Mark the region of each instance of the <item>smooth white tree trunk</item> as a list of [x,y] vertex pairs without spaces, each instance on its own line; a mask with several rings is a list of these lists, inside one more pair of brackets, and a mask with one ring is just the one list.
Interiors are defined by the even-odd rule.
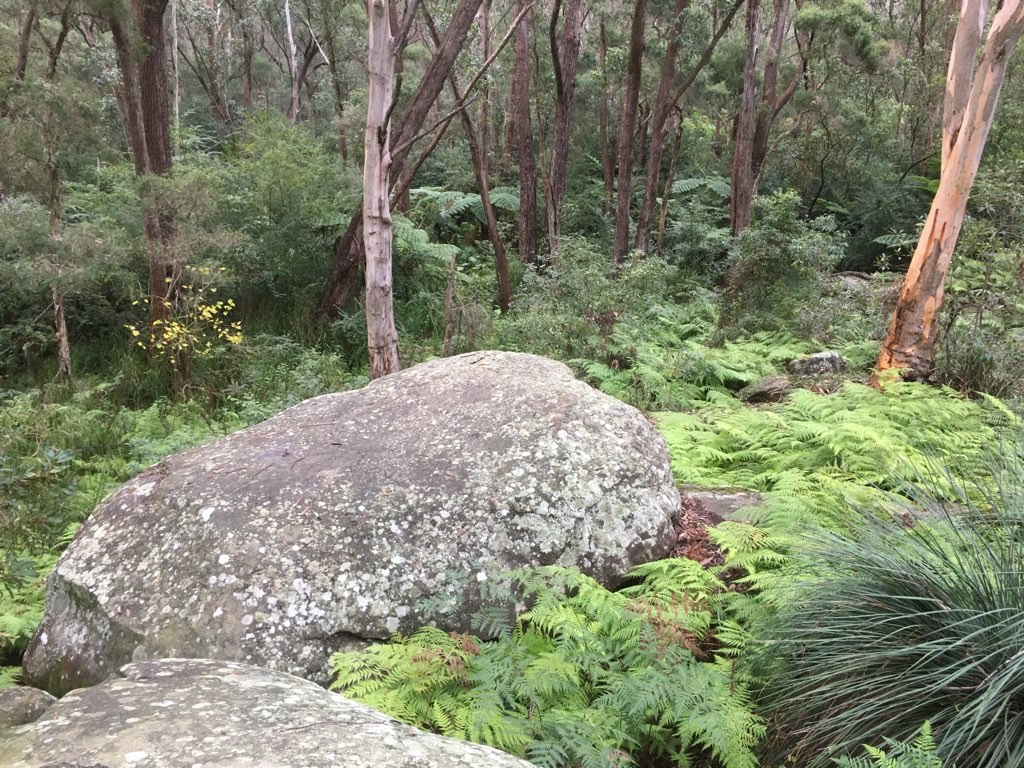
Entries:
[[392,278],[392,222],[389,199],[389,177],[391,164],[389,110],[393,102],[395,60],[389,10],[386,0],[369,0],[369,44],[368,65],[369,85],[365,143],[363,189],[363,230],[365,255],[366,317],[371,380],[400,370],[393,307]]

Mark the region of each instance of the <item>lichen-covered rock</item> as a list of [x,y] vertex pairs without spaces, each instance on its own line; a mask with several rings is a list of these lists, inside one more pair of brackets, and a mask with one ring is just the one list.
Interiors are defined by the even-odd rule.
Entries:
[[845,367],[845,361],[839,353],[834,351],[823,351],[795,359],[787,363],[787,370],[791,373],[798,376],[810,376],[842,372]]
[[527,762],[490,748],[418,731],[372,709],[290,675],[231,662],[191,659],[170,659],[129,664],[101,685],[69,693],[34,723],[0,732],[0,768],[51,768],[62,765],[113,768],[219,768],[247,766],[273,768],[531,768]]
[[127,483],[99,505],[50,575],[44,620],[29,646],[24,665],[26,681],[56,693],[96,683],[126,662],[142,658],[207,657],[244,661],[325,682],[328,655],[361,639],[386,638],[433,621],[450,630],[468,630],[472,598],[457,615],[438,612],[446,598],[477,596],[486,571],[541,564],[573,565],[612,587],[636,564],[664,556],[674,543],[671,519],[678,505],[665,442],[644,415],[576,380],[565,365],[531,355],[483,352],[429,362],[377,381],[362,390],[316,397],[247,430],[168,458]]
[[46,692],[37,689],[25,687],[12,687],[0,690],[0,729],[31,723],[42,715],[56,700],[53,696]]

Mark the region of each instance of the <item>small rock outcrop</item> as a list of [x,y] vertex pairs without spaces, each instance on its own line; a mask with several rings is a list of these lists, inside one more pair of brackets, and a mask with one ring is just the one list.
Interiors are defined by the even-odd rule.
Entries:
[[690,499],[700,504],[703,511],[715,518],[739,522],[747,522],[756,517],[763,505],[763,497],[757,492],[741,488],[725,487],[682,486],[679,491],[683,499]]
[[293,676],[236,663],[193,659],[170,659],[129,664],[101,685],[70,693],[53,706],[37,722],[0,732],[0,768],[52,768],[59,766],[118,768],[217,768],[248,766],[267,768],[467,768],[531,768],[529,763],[491,748],[418,731],[372,709]]
[[56,701],[55,697],[44,691],[26,687],[13,687],[0,690],[0,729],[31,723],[37,719]]
[[844,370],[845,362],[840,353],[833,351],[824,351],[792,360],[785,365],[790,373],[799,376],[809,376],[838,373]]
[[794,390],[792,384],[787,376],[767,376],[754,383],[749,384],[738,392],[737,396],[743,402],[754,404],[780,402]]
[[[99,505],[49,577],[44,618],[27,651],[23,668],[29,684],[57,693],[96,683],[130,660],[175,657],[214,658],[248,662],[325,683],[329,653],[433,622],[448,630],[469,631],[471,613],[480,607],[480,582],[501,569],[550,564],[576,567],[614,588],[635,565],[662,557],[672,548],[677,496],[664,439],[640,412],[577,381],[565,365],[532,355],[483,351],[426,363],[376,381],[363,389],[310,399],[263,423],[201,447],[172,456],[128,482]],[[445,604],[465,600],[460,612],[444,611]]]

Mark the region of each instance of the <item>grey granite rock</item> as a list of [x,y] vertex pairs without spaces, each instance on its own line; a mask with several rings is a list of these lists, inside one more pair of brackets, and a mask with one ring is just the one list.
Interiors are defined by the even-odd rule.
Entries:
[[[434,622],[449,630],[468,630],[470,614],[480,606],[479,582],[500,569],[551,564],[576,567],[614,588],[635,565],[664,556],[673,544],[672,518],[678,503],[665,442],[653,425],[638,411],[581,383],[560,363],[525,354],[482,352],[429,362],[379,380],[358,391],[326,395],[306,401],[265,422],[205,446],[171,456],[124,485],[99,505],[49,577],[45,616],[24,657],[25,679],[55,694],[96,683],[130,660],[173,657],[218,658],[247,662],[324,682],[329,653]],[[444,612],[445,603],[462,601],[462,610]]]
[[845,361],[839,353],[834,351],[823,351],[787,362],[787,370],[794,375],[803,376],[810,376],[841,372],[845,367]]
[[56,700],[53,696],[46,692],[38,689],[26,687],[0,688],[0,729],[24,724],[32,722],[41,716]]
[[490,748],[421,732],[374,710],[323,689],[310,682],[286,674],[230,662],[192,659],[131,663],[100,685],[69,693],[32,724],[0,732],[0,768],[288,768],[531,768],[529,763]]

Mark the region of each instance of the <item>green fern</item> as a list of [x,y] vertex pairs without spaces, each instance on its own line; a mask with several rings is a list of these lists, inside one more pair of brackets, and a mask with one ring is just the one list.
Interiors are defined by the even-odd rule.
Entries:
[[937,753],[937,745],[932,735],[931,723],[925,722],[915,740],[909,743],[892,740],[887,740],[888,751],[867,745],[863,745],[867,755],[856,757],[841,756],[833,760],[839,768],[948,768]]
[[641,754],[686,766],[697,751],[705,751],[723,768],[755,768],[754,748],[765,732],[764,724],[752,712],[751,681],[741,675],[733,659],[750,640],[738,623],[726,618],[737,595],[724,589],[716,577],[690,560],[665,560],[640,567],[633,574],[636,584],[614,594],[578,571],[546,567],[515,574],[515,585],[532,605],[505,634],[491,641],[428,629],[357,654],[337,654],[332,661],[336,677],[333,687],[409,723],[448,735],[485,743],[524,757],[541,766],[618,766],[635,763]]
[[746,407],[734,398],[710,390],[705,401],[693,403],[690,412],[655,415],[669,447],[675,477],[680,484],[739,487],[761,492],[765,502],[746,523],[726,522],[711,530],[711,537],[726,553],[726,567],[743,571],[742,583],[762,593],[763,601],[774,606],[784,602],[789,547],[810,528],[819,526],[838,532],[857,518],[849,513],[852,508],[913,506],[913,486],[927,486],[947,501],[959,504],[969,487],[955,478],[985,476],[985,460],[1005,430],[1020,428],[1020,419],[1008,408],[993,397],[971,402],[950,390],[910,383],[891,385],[884,393],[849,382],[841,392],[826,397],[798,389],[784,403],[757,408]]

